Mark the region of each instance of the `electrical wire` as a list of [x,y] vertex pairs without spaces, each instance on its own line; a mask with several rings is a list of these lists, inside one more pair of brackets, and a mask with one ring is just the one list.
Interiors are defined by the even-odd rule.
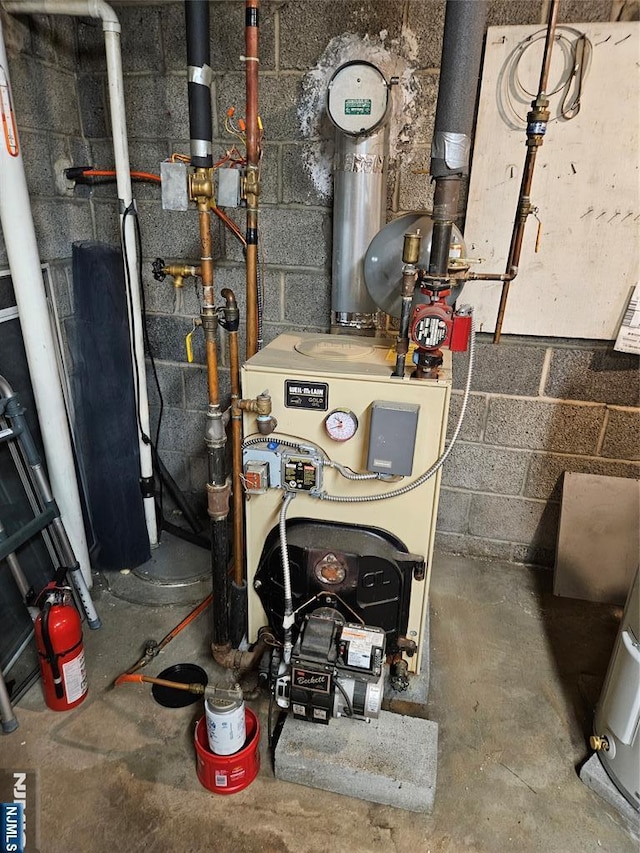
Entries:
[[287,492],[284,496],[279,516],[279,533],[283,574],[284,610],[283,628],[284,632],[283,661],[288,665],[291,659],[292,645],[290,620],[293,621],[293,614],[290,567],[286,528],[286,516],[289,505],[296,496],[295,492]]
[[347,712],[345,716],[354,717],[354,711],[352,703],[350,698],[341,684],[338,678],[334,678],[334,682],[336,686],[341,693],[346,703],[347,707]]
[[[161,178],[159,175],[142,171],[135,171],[133,170],[129,173],[131,178],[138,180],[156,183],[161,183]],[[116,177],[117,174],[115,170],[96,169],[92,168],[90,169],[85,169],[81,172],[83,176],[96,177]]]

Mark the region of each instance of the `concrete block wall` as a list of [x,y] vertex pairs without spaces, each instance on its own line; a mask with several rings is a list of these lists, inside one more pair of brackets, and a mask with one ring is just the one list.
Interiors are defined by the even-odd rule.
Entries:
[[[458,442],[444,468],[436,538],[437,545],[445,550],[547,566],[553,566],[564,471],[621,477],[640,477],[640,379],[637,356],[614,352],[606,343],[506,336],[497,347],[488,335],[478,335],[476,365],[468,409]],[[454,390],[449,427],[450,433],[460,411],[467,359],[461,355],[454,356]]]
[[[444,474],[437,542],[446,549],[548,565],[552,560],[559,505],[559,481],[564,470],[579,470],[637,477],[638,360],[614,354],[606,343],[506,337],[497,349],[481,336],[472,398],[460,441]],[[265,128],[261,224],[266,342],[289,328],[325,331],[330,319],[331,199],[320,192],[304,165],[305,143],[298,115],[306,75],[315,68],[332,38],[346,33],[378,43],[411,45],[406,55],[420,84],[420,131],[389,171],[388,217],[429,206],[433,195],[429,179],[420,169],[427,164],[437,91],[445,0],[375,0],[369,3],[341,0],[263,2],[260,32],[260,112]],[[143,275],[149,337],[165,405],[159,448],[170,471],[201,508],[206,470],[202,438],[207,396],[202,340],[196,332],[194,364],[188,364],[183,341],[199,311],[199,294],[190,279],[180,291],[152,279],[149,263],[158,255],[166,260],[199,258],[198,231],[194,213],[163,212],[157,186],[135,185],[143,239]],[[187,105],[183,7],[181,2],[116,2],[123,29],[122,43],[132,168],[158,172],[160,162],[173,152],[188,153]],[[31,28],[29,56],[56,72],[48,83],[51,103],[58,105],[74,86],[79,110],[61,128],[31,105],[34,127],[25,124],[54,150],[66,145],[76,163],[112,166],[103,42],[99,24],[84,18],[73,23],[64,60],[58,56],[55,19],[42,20],[37,37]],[[228,107],[244,112],[244,4],[239,0],[212,0],[214,154],[223,153],[234,140],[223,128]],[[84,239],[85,233],[114,242],[118,240],[117,207],[113,185],[64,196],[39,196],[34,189],[35,208],[44,208],[38,226],[48,252],[64,252],[54,239]],[[213,226],[217,289],[233,287],[243,309],[244,271],[239,243],[217,223]],[[543,23],[545,0],[490,0],[489,25]],[[621,4],[605,0],[564,1],[559,12],[563,21],[609,20]],[[465,357],[456,357],[455,382],[459,390],[464,380]],[[221,345],[222,387],[228,389],[227,357]],[[159,398],[150,380],[152,411],[157,418]],[[452,421],[461,402],[458,390],[453,398]],[[243,229],[243,211],[230,212]],[[62,230],[55,216],[67,207]]]

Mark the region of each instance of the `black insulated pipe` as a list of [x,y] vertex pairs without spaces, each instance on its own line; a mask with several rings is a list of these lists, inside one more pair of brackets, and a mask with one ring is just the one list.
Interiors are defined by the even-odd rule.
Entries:
[[461,178],[468,174],[471,139],[479,79],[487,6],[486,0],[447,0],[443,41],[443,47],[434,134],[431,149],[431,173],[436,182],[434,200],[432,241],[429,265],[429,274],[446,276],[448,270],[451,236],[458,209]]
[[478,89],[487,7],[487,0],[448,0],[446,7],[440,77],[434,134],[431,152],[431,173],[434,178],[468,173],[470,143]]
[[210,17],[208,0],[185,0],[185,11],[188,73],[188,92],[191,156],[191,164],[197,168],[211,168],[213,164],[212,153],[212,141],[211,86],[212,74],[210,64]]
[[229,594],[229,553],[227,523],[226,517],[218,519],[211,519],[211,566],[214,595],[212,610],[213,627],[212,644],[218,647],[226,646],[230,643]]

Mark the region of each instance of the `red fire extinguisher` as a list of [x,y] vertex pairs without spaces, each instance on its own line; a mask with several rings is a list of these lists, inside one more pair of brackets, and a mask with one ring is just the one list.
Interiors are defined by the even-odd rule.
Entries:
[[74,708],[84,700],[88,690],[80,615],[73,603],[70,588],[62,586],[54,582],[46,587],[38,598],[40,612],[35,621],[35,634],[45,701],[50,710],[63,711]]

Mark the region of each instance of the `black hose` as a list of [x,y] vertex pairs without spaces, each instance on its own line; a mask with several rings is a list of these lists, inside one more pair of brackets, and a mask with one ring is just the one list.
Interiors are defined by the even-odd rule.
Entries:
[[189,116],[191,147],[191,162],[194,167],[212,168],[213,163],[211,145],[212,136],[210,47],[210,26],[209,3],[205,0],[185,0],[185,12],[187,51]]

